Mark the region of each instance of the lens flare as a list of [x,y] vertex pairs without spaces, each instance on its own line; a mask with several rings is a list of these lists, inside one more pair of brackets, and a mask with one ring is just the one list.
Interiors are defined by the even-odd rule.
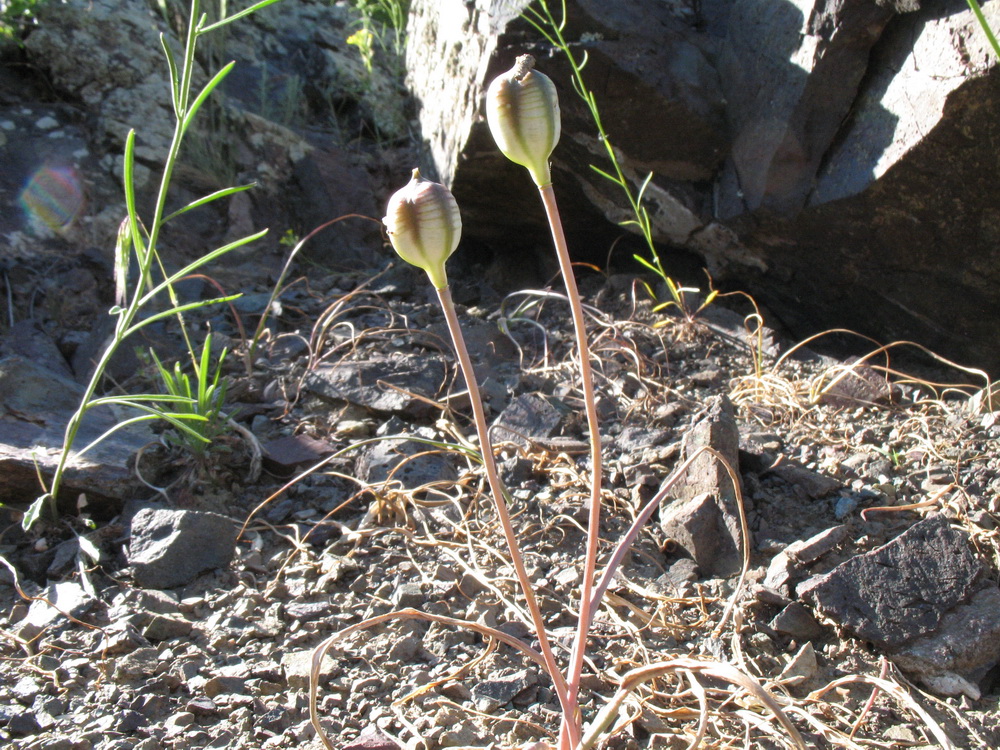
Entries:
[[19,203],[31,226],[35,228],[46,227],[51,230],[58,232],[69,227],[83,210],[85,200],[80,179],[73,167],[53,166],[44,166],[33,174],[20,194]]

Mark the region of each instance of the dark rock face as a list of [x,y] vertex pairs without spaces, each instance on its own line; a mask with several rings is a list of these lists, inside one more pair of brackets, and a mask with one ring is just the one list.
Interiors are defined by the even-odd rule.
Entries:
[[[670,4],[648,0],[625,3],[570,0],[566,38],[590,58],[584,72],[627,178],[636,188],[654,171],[645,199],[657,241],[698,253],[717,280],[728,280],[759,297],[796,336],[842,325],[885,341],[914,339],[944,355],[996,371],[1000,368],[989,311],[1000,309],[1000,272],[993,260],[997,219],[990,197],[1000,188],[995,161],[1000,104],[995,93],[994,62],[973,16],[961,0],[922,5],[917,0],[761,3],[749,0]],[[428,162],[453,189],[467,217],[466,235],[488,242],[548,244],[541,213],[527,175],[498,155],[480,111],[486,85],[521,52],[530,51],[559,88],[564,134],[553,156],[553,174],[574,254],[603,260],[618,230],[613,224],[633,217],[620,192],[590,168],[609,166],[588,113],[570,85],[568,67],[518,15],[528,0],[479,2],[415,0],[411,17],[408,82],[418,101]]]

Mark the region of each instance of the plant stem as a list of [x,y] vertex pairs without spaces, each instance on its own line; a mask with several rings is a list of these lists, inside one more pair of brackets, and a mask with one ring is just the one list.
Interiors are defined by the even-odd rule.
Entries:
[[575,748],[579,744],[581,732],[578,707],[555,659],[534,590],[524,565],[523,559],[504,496],[504,488],[499,476],[489,434],[485,412],[479,393],[478,383],[453,303],[449,286],[436,289],[447,323],[459,363],[470,397],[483,462],[499,519],[515,570],[526,600],[528,609],[538,637],[541,652],[563,710],[564,724],[571,716],[574,724],[568,731],[569,748]]
[[583,307],[580,298],[552,184],[538,186],[552,235],[571,310],[578,352],[582,388],[589,433],[591,456],[591,488],[587,540],[581,589],[580,621],[577,630],[567,677],[571,703],[577,705],[583,659],[589,627],[594,615],[593,586],[596,570],[600,528],[602,469],[601,441]]

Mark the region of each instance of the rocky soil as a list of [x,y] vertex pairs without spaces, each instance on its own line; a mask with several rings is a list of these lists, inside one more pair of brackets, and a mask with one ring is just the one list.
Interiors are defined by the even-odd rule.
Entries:
[[[441,317],[417,271],[391,265],[378,275],[316,274],[282,294],[280,314],[248,374],[233,357],[230,411],[263,447],[264,471],[255,482],[231,456],[236,433],[200,463],[164,446],[142,452],[138,473],[147,484],[119,503],[92,501],[27,534],[20,530],[18,503],[4,506],[3,555],[0,732],[11,748],[319,748],[308,715],[308,671],[313,648],[338,628],[404,607],[486,623],[531,641],[480,470],[459,448],[474,432]],[[771,331],[747,337],[741,315],[715,303],[694,321],[654,314],[632,277],[584,277],[605,441],[603,556],[692,445],[704,438],[725,452],[734,437],[751,540],[746,577],[726,562],[726,547],[743,549],[727,523],[729,487],[709,470],[692,472],[648,525],[598,615],[588,654],[583,705],[592,717],[630,667],[677,658],[721,659],[758,680],[780,702],[810,747],[993,747],[1000,741],[996,685],[998,518],[997,416],[963,392],[857,365],[790,349]],[[462,319],[476,355],[521,538],[554,642],[565,649],[575,623],[588,458],[563,302],[553,291],[491,296],[483,284],[458,283]],[[508,747],[550,738],[559,718],[548,678],[505,645],[498,647],[469,632],[411,619],[366,631],[334,647],[324,664],[317,710],[336,748]],[[705,746],[792,747],[780,726],[746,691],[684,671],[656,682],[623,710],[621,730],[605,747],[686,748],[699,730],[699,700],[705,700]],[[220,312],[212,324],[240,352],[233,320]],[[458,268],[454,278],[482,278],[482,269]]]
[[[71,466],[56,517],[23,532],[22,514],[37,494],[107,329],[114,292],[111,248],[122,216],[120,153],[127,128],[139,128],[141,199],[155,188],[171,117],[158,34],[176,32],[166,4],[75,0],[48,4],[24,48],[0,50],[0,557],[0,746],[36,750],[322,747],[308,716],[312,652],[331,634],[368,618],[407,608],[491,625],[529,643],[533,640],[480,469],[467,450],[475,432],[442,317],[421,272],[391,261],[377,225],[380,207],[417,161],[415,108],[398,79],[399,61],[380,53],[369,71],[346,40],[358,21],[347,3],[286,2],[233,29],[224,52],[240,61],[217,109],[182,160],[172,195],[180,205],[231,182],[258,182],[258,188],[184,217],[165,237],[167,267],[267,225],[271,236],[177,287],[185,302],[241,290],[239,301],[187,316],[196,341],[210,328],[216,350],[227,347],[229,427],[202,456],[183,451],[164,427],[123,430]],[[698,666],[721,661],[766,688],[810,748],[984,748],[1000,746],[1000,533],[1000,409],[975,372],[935,362],[933,370],[903,362],[904,345],[855,361],[824,355],[827,337],[798,346],[757,323],[745,296],[722,296],[697,315],[653,311],[643,278],[581,267],[604,438],[601,565],[632,521],[686,457],[705,444],[725,455],[741,480],[739,492],[714,462],[698,459],[654,511],[597,613],[582,684],[585,719],[593,719],[629,669],[662,661],[679,667],[626,701],[607,748],[795,747],[786,730],[749,690],[700,672]],[[590,465],[565,303],[534,252],[511,261],[507,223],[497,247],[460,247],[449,268],[495,436],[516,523],[557,656],[565,660],[576,620]],[[548,677],[509,646],[417,617],[374,627],[335,645],[323,663],[316,711],[337,748],[517,747],[553,738],[559,711]],[[147,350],[170,362],[185,357],[174,319],[151,325],[111,363],[106,388],[138,393],[158,387]],[[359,214],[310,240],[275,301],[271,297],[291,239],[345,214]],[[585,223],[579,258],[607,257],[610,243]],[[97,410],[80,437],[89,442],[127,415]],[[23,210],[27,186],[37,190],[35,208],[58,208],[65,216]],[[783,293],[810,300],[811,292],[782,276]],[[263,338],[252,350],[247,339],[266,312]],[[860,316],[879,317],[877,308],[854,305]]]

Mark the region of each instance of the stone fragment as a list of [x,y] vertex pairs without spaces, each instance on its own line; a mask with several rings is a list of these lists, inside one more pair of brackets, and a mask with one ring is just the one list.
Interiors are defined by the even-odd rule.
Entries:
[[357,738],[342,745],[342,750],[403,750],[397,742],[386,735],[374,725],[368,725]]
[[182,617],[156,614],[152,617],[142,632],[143,637],[152,642],[162,641],[187,636],[192,631],[192,623]]
[[323,399],[348,402],[380,413],[394,413],[414,418],[425,417],[434,410],[427,400],[434,401],[446,381],[446,367],[443,358],[431,355],[405,355],[405,356],[357,361],[344,361],[318,367],[305,377],[304,388]]
[[767,470],[764,475],[773,475],[779,477],[790,485],[801,488],[809,498],[819,499],[827,496],[843,488],[842,482],[814,471],[792,460],[788,460],[780,463]]
[[[20,497],[34,498],[39,494],[38,473],[48,479],[56,469],[68,419],[76,411],[84,389],[74,381],[19,355],[0,358],[0,410],[4,415],[0,425],[0,495],[11,498]],[[144,422],[117,430],[81,457],[74,453],[69,457],[61,497],[76,497],[80,492],[97,499],[121,499],[132,491],[136,483],[130,463],[131,456],[155,437]],[[75,448],[80,449],[135,413],[118,407],[100,406],[88,411],[77,433]]]
[[808,681],[816,674],[818,667],[815,650],[811,642],[806,642],[782,671],[779,677],[780,681],[790,684],[796,684]]
[[202,573],[228,565],[235,555],[236,529],[234,523],[226,517],[212,513],[186,510],[144,509],[137,512],[131,523],[131,539],[127,556],[135,583],[142,588],[165,589],[185,585]]
[[[893,661],[904,670],[931,686],[936,683],[936,690],[948,695],[965,694],[975,701],[981,697],[977,685],[1000,660],[1000,590],[993,584],[989,584],[974,594],[969,601],[960,604],[944,614],[938,627],[934,632],[910,641],[892,656]],[[947,688],[948,679],[955,687]]]
[[800,640],[810,640],[821,636],[825,631],[808,609],[799,602],[790,602],[770,623],[770,627],[777,632],[787,635]]
[[[308,690],[313,650],[307,649],[299,651],[294,651],[284,654],[281,659],[281,666],[285,681],[290,690],[300,691]],[[329,652],[324,658],[320,675],[320,685],[329,680],[330,676],[337,667],[337,663]]]
[[409,440],[387,439],[366,446],[358,459],[356,466],[356,474],[365,481],[371,484],[378,484],[390,480],[408,489],[414,489],[429,484],[453,480],[457,477],[456,470],[447,457],[427,444]]
[[810,579],[798,587],[799,596],[814,606],[822,615],[854,635],[871,642],[888,653],[899,666],[927,685],[948,693],[978,694],[977,682],[1000,661],[1000,590],[992,583],[984,581],[985,564],[970,551],[967,534],[952,528],[945,517],[938,515],[922,520],[885,546],[848,560],[827,574]]
[[895,650],[913,638],[935,631],[945,613],[971,596],[985,567],[970,551],[966,534],[953,530],[943,516],[934,516],[916,524],[891,542],[866,554],[854,557],[827,574],[810,579],[798,587],[798,596],[815,606],[821,614],[859,637],[885,649]]
[[158,649],[151,647],[142,647],[122,656],[115,660],[112,675],[114,681],[120,683],[147,678],[154,675],[158,666]]
[[18,624],[17,631],[19,637],[29,642],[39,635],[44,629],[53,625],[62,617],[67,615],[76,618],[83,617],[96,601],[79,583],[71,581],[50,584],[42,596],[32,602],[24,619]]
[[[676,500],[665,499],[660,510],[660,525],[667,537],[674,540],[691,555],[703,572],[713,576],[724,577],[738,573],[742,566],[741,545],[753,543],[742,539],[736,493],[727,471],[714,456],[703,452],[691,465],[675,486],[673,494]],[[739,437],[732,404],[726,396],[709,398],[701,417],[683,438],[683,458],[691,457],[700,447],[710,447],[721,454],[739,477],[738,451]]]
[[475,685],[471,691],[478,711],[486,713],[492,713],[502,706],[510,702],[521,692],[537,684],[537,674],[533,671],[524,669],[509,675],[487,679]]
[[279,476],[287,476],[298,470],[315,464],[335,451],[333,446],[325,440],[320,440],[305,434],[297,434],[282,437],[266,442],[261,446],[263,455],[263,466],[269,471]]
[[208,698],[213,699],[222,694],[235,694],[242,695],[246,693],[246,680],[240,677],[230,676],[217,676],[208,680],[203,687],[205,694]]
[[492,439],[496,442],[509,441],[527,449],[533,448],[533,438],[548,438],[555,433],[562,421],[562,416],[558,409],[542,396],[537,394],[524,394],[514,398],[494,422],[491,432]]

